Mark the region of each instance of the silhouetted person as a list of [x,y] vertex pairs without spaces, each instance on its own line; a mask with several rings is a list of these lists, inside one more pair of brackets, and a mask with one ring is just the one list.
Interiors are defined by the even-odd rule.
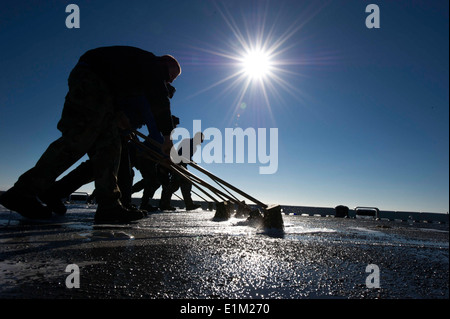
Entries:
[[[163,190],[161,194],[160,207],[161,210],[173,210],[173,208],[170,204],[172,194],[180,188],[186,208],[186,210],[193,210],[202,206],[194,203],[191,197],[192,183],[183,178],[179,175],[175,173],[171,173],[170,178],[167,182],[166,187],[163,187]],[[203,133],[199,132],[194,136],[194,138],[182,140],[178,148],[178,155],[182,157],[182,160],[179,165],[180,165],[187,169],[187,164],[183,159],[187,160],[192,161],[192,157],[195,153],[199,145],[204,141],[204,137]]]
[[0,197],[0,204],[28,218],[50,218],[52,214],[50,209],[39,202],[37,196],[42,195],[55,182],[56,178],[87,153],[93,166],[98,206],[95,216],[96,221],[126,222],[143,218],[142,212],[133,212],[123,207],[120,201],[120,192],[117,182],[117,175],[121,154],[121,133],[125,136],[127,131],[145,124],[149,127],[156,127],[163,137],[162,152],[168,154],[172,145],[170,134],[173,128],[168,91],[165,83],[171,83],[182,72],[178,62],[169,55],[158,57],[151,53],[138,48],[122,46],[95,48],[83,54],[68,78],[69,91],[66,97],[62,115],[57,127],[62,132],[62,136],[50,145],[33,168],[21,175],[15,185]]
[[[148,173],[148,171],[151,167],[144,166],[144,163],[155,166],[154,162],[142,156],[138,156],[141,152],[137,152],[137,147],[126,138],[122,137],[122,149],[120,163],[118,173],[118,184],[121,194],[120,200],[123,206],[131,210],[136,210],[131,201],[133,190],[133,180],[134,174],[133,167],[138,168],[141,172],[142,176],[146,176],[146,184],[153,186],[146,193],[144,190],[144,195],[153,197],[154,192],[158,189],[161,184],[157,178],[157,175]],[[84,185],[94,181],[94,168],[90,159],[81,164],[62,178],[54,183],[44,194],[38,197],[54,212],[59,215],[64,215],[67,209],[61,199],[68,198],[71,194]],[[162,139],[161,133],[156,129],[154,124],[153,128],[149,128],[149,137],[161,143]],[[176,89],[168,83],[166,84],[169,94],[169,98],[172,98]],[[172,119],[174,126],[179,125],[179,118],[172,115]],[[152,148],[156,151],[161,152],[161,150],[156,148],[147,142],[144,142],[147,146]],[[96,196],[96,192],[90,195],[91,200]],[[146,209],[141,208],[143,214],[147,215]],[[152,194],[151,189],[154,189]]]
[[[39,195],[39,199],[45,203],[49,209],[58,215],[63,215],[66,213],[67,209],[62,200],[62,199],[67,198],[74,192],[84,185],[94,181],[94,169],[92,160],[89,159],[83,162],[73,170],[55,183],[41,195]],[[134,172],[132,168],[128,149],[129,147],[127,137],[122,137],[122,148],[119,168],[117,174],[117,182],[120,192],[120,201],[123,206],[129,209],[135,210],[131,203],[131,194],[132,180],[134,176]],[[96,197],[96,192],[93,192],[90,197],[91,201]]]
[[[157,189],[162,185],[162,194],[166,191],[165,189],[169,183],[170,179],[170,171],[149,158],[148,157],[145,150],[140,149],[140,147],[136,146],[131,148],[131,150],[135,150],[129,153],[133,155],[135,166],[140,172],[143,178],[144,179],[140,182],[144,190],[141,202],[140,209],[151,211],[157,210],[157,207],[150,206],[150,199],[152,199]],[[175,128],[180,123],[180,119],[176,116],[172,116],[172,120]],[[154,145],[146,140],[142,143],[148,148],[156,150]],[[132,191],[133,193],[141,190],[140,185],[134,185]],[[173,87],[172,95],[176,92]]]

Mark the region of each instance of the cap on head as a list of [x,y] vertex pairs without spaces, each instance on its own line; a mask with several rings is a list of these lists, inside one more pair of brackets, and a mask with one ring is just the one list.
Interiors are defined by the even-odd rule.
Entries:
[[169,76],[169,80],[168,82],[170,83],[178,77],[181,73],[181,67],[177,60],[172,56],[170,55],[165,55],[161,56],[161,61],[163,61],[168,66]]

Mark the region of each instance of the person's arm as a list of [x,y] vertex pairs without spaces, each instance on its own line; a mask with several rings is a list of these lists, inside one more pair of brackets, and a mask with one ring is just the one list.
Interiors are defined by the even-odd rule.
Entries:
[[[161,150],[163,154],[168,156],[173,145],[172,141],[170,138],[170,133],[172,130],[171,128],[170,131],[166,130],[164,131],[169,134],[162,135],[156,121],[152,111],[148,103],[142,106],[141,112],[144,121],[148,129],[149,133],[149,137],[153,139],[162,145]],[[172,122],[171,116],[169,121]]]
[[170,135],[166,135],[162,137],[164,137],[164,141],[161,148],[162,152],[166,155],[170,155],[170,152],[173,146],[173,143],[170,137]]
[[170,104],[169,93],[164,81],[157,81],[152,84],[151,89],[147,92],[147,97],[150,103],[151,110],[154,116],[158,130],[165,136],[169,136],[174,128],[171,111]]
[[169,92],[164,81],[160,80],[152,83],[150,88],[147,93],[147,97],[150,103],[151,112],[154,116],[157,128],[160,131],[164,138],[162,150],[164,154],[169,155],[170,151],[173,146],[172,140],[170,139],[170,135],[174,127],[170,106]]

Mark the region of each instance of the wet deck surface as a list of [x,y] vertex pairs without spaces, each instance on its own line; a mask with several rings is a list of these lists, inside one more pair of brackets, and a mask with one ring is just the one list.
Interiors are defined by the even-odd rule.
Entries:
[[[284,233],[263,231],[248,224],[245,219],[232,218],[226,221],[213,221],[214,212],[200,210],[188,212],[156,213],[136,223],[128,225],[93,225],[94,208],[71,206],[66,216],[48,222],[28,221],[0,206],[0,298],[188,298],[197,299],[210,298],[229,299],[256,298],[260,299],[335,298],[449,298],[449,238],[448,225],[381,221],[358,219],[341,219],[330,217],[283,216],[285,227]],[[80,271],[80,288],[66,288],[66,278],[70,275],[65,270],[68,264],[76,264]],[[367,288],[366,283],[368,264],[378,265],[380,275],[380,288]]]

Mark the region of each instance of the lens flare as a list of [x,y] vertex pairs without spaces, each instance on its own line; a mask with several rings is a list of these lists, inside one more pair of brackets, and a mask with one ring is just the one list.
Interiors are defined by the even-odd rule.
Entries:
[[[257,109],[263,111],[264,104],[268,115],[273,118],[271,102],[275,98],[278,106],[280,105],[285,92],[303,103],[305,94],[296,83],[301,75],[299,66],[316,64],[316,61],[311,61],[295,52],[302,38],[297,36],[307,22],[311,20],[324,7],[313,4],[306,6],[300,15],[293,16],[288,12],[275,14],[269,5],[270,1],[260,1],[253,11],[244,11],[241,17],[228,11],[226,2],[212,2],[215,6],[214,10],[219,14],[225,24],[226,28],[217,33],[222,35],[220,40],[202,44],[192,48],[207,54],[203,59],[202,66],[206,66],[222,68],[225,66],[227,71],[223,72],[223,77],[190,96],[191,98],[219,86],[223,86],[217,97],[235,96],[231,109],[232,114],[228,118],[232,118],[242,109],[242,105],[259,105]],[[223,38],[223,45],[219,44]]]
[[242,60],[242,64],[244,71],[244,73],[252,79],[255,80],[261,79],[270,74],[271,67],[271,63],[269,55],[265,52],[261,50],[256,50],[249,52],[244,56]]

